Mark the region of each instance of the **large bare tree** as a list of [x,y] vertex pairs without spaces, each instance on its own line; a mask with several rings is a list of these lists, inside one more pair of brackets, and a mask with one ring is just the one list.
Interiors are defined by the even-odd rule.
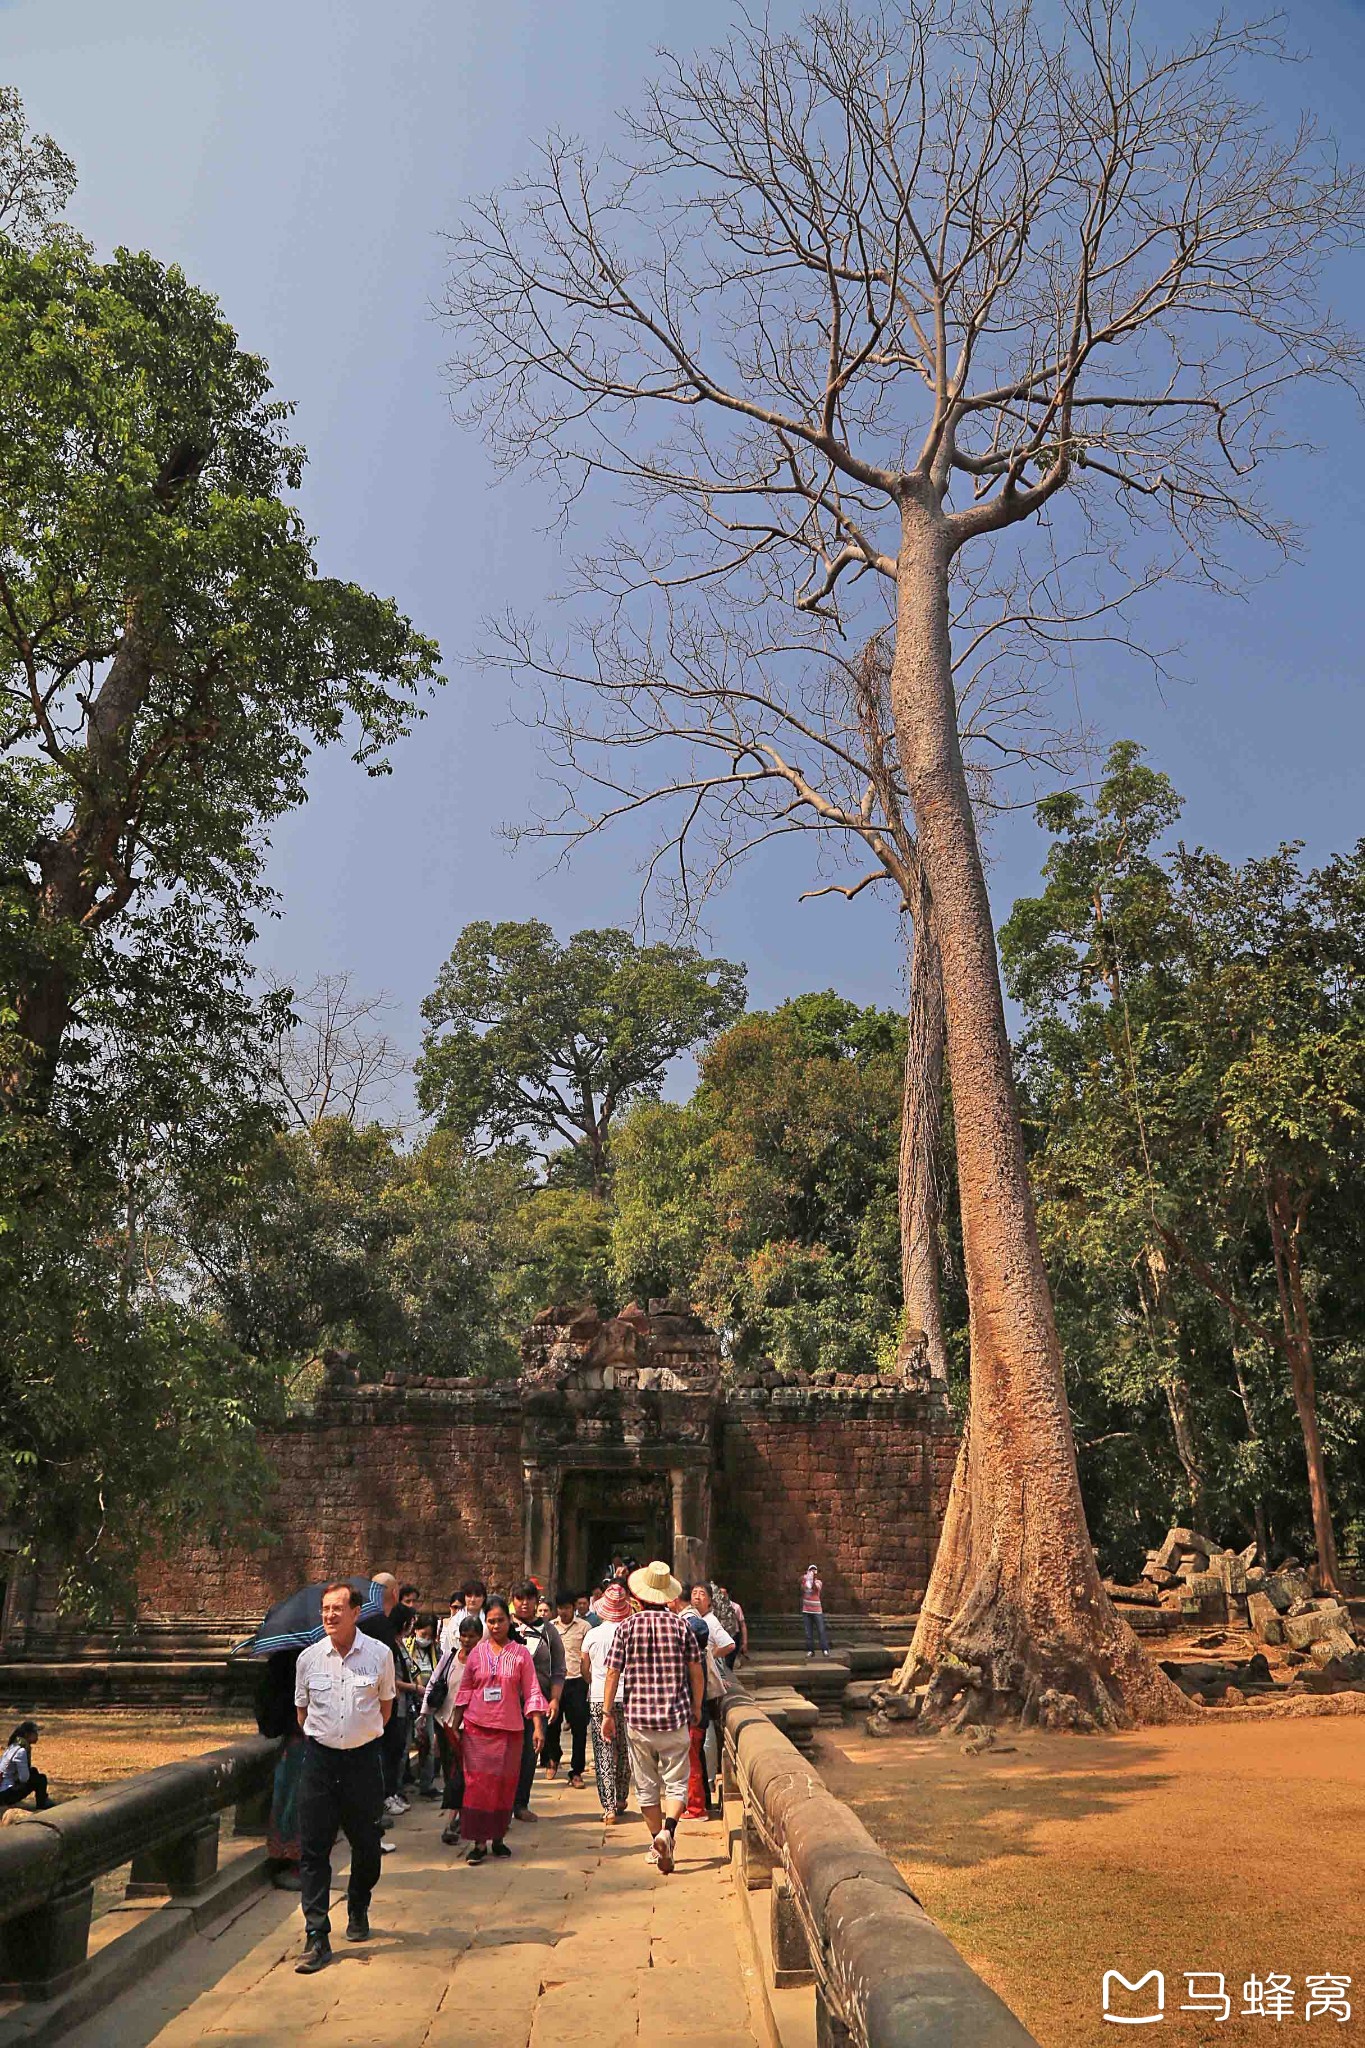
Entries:
[[[641,915],[660,899],[677,928],[695,929],[708,901],[751,855],[780,841],[792,842],[807,881],[801,900],[834,895],[850,901],[880,887],[909,929],[905,1076],[898,1176],[906,1364],[922,1360],[930,1390],[946,1399],[949,1365],[940,1292],[944,1014],[941,972],[928,895],[898,764],[890,698],[892,634],[884,627],[851,656],[826,635],[793,639],[788,622],[770,613],[720,619],[707,607],[672,607],[637,631],[617,616],[562,642],[547,642],[532,624],[508,618],[485,651],[531,698],[530,722],[545,743],[555,799],[512,836],[543,839],[565,857],[606,828],[645,820]],[[960,581],[955,595],[956,691],[966,767],[979,815],[1014,807],[1018,770],[1027,770],[1033,794],[1074,770],[1085,736],[1075,723],[1060,724],[1048,675],[1058,634],[1127,638],[1112,606],[1083,619],[1058,616],[1051,568],[1039,584]]]
[[963,1713],[1091,1717],[1102,1725],[1173,1715],[1181,1702],[1104,1598],[1082,1509],[1052,1306],[1030,1199],[990,911],[958,729],[948,595],[959,559],[1038,532],[1065,551],[1080,532],[1123,563],[1158,534],[1172,564],[1224,583],[1243,573],[1252,543],[1291,544],[1261,493],[1262,468],[1294,429],[1288,404],[1305,383],[1357,380],[1361,349],[1321,306],[1323,266],[1365,227],[1363,181],[1306,122],[1282,134],[1235,77],[1242,60],[1274,54],[1274,30],[1216,19],[1177,48],[1146,49],[1125,0],[1069,0],[1060,12],[993,0],[904,0],[812,14],[792,35],[749,27],[712,55],[667,63],[615,155],[597,164],[570,141],[551,140],[534,174],[476,207],[454,242],[448,311],[460,331],[452,380],[500,453],[573,501],[597,479],[631,504],[634,518],[589,569],[595,583],[629,590],[719,583],[737,608],[785,595],[798,610],[852,626],[864,584],[884,581],[895,598],[891,708],[942,964],[971,1325],[971,1407],[948,1513],[914,1648],[930,1720]]
[[391,1108],[393,1086],[409,1067],[408,1059],[386,1027],[394,1006],[386,991],[367,995],[356,990],[349,972],[317,974],[307,988],[297,991],[275,982],[272,992],[287,1003],[283,1022],[273,1042],[273,1070],[270,1077],[291,1126],[307,1132],[327,1118],[343,1119],[353,1125],[382,1118]]

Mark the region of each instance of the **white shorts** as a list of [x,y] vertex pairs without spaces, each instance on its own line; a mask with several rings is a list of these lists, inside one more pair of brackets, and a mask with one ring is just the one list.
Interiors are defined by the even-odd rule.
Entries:
[[634,1786],[642,1807],[661,1805],[661,1795],[672,1801],[686,1803],[689,1783],[691,1732],[689,1726],[676,1730],[637,1729],[628,1725],[627,1735]]

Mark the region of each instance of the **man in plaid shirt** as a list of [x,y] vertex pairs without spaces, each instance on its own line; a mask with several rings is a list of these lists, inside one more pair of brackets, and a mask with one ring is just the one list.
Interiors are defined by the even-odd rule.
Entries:
[[692,1726],[701,1724],[706,1674],[698,1636],[667,1604],[681,1595],[681,1586],[663,1562],[657,1561],[632,1573],[627,1584],[643,1609],[620,1624],[607,1654],[602,1732],[608,1743],[615,1737],[618,1692],[624,1714],[635,1789],[652,1839],[650,1859],[665,1876],[674,1868],[674,1834],[687,1802]]

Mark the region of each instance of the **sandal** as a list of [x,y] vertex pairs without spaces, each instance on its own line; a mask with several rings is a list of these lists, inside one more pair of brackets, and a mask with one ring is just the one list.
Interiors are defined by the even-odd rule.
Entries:
[[584,1786],[584,1776],[580,1773],[570,1774],[568,1782],[571,1788],[580,1789]]

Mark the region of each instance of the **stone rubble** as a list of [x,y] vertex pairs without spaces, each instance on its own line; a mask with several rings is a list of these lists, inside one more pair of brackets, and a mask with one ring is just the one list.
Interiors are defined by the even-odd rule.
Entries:
[[[1315,1596],[1307,1574],[1293,1557],[1272,1569],[1261,1562],[1255,1542],[1238,1552],[1188,1528],[1172,1527],[1159,1547],[1148,1551],[1137,1587],[1105,1580],[1106,1591],[1144,1632],[1164,1624],[1147,1616],[1152,1606],[1188,1624],[1215,1624],[1214,1633],[1195,1638],[1190,1648],[1225,1648],[1229,1654],[1219,1663],[1189,1661],[1176,1654],[1162,1664],[1192,1696],[1208,1704],[1241,1704],[1244,1697],[1276,1691],[1294,1693],[1365,1689],[1365,1631],[1357,1626],[1346,1603],[1333,1595]],[[1249,1638],[1263,1646],[1244,1661],[1237,1653]]]

